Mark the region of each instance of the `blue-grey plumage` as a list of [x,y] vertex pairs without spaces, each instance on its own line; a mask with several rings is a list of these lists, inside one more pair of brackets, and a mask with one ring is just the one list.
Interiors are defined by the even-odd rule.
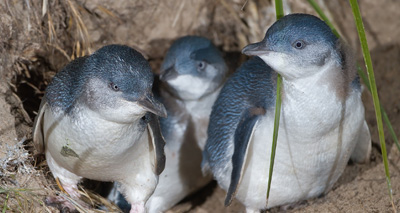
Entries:
[[[206,170],[211,168],[213,173],[224,173],[226,168],[222,165],[232,164],[242,166],[246,153],[249,140],[240,140],[245,134],[247,130],[251,133],[257,119],[262,116],[275,105],[276,73],[258,57],[254,57],[247,61],[229,78],[213,106],[208,129],[208,139],[203,154],[203,166]],[[236,189],[232,188],[225,202],[227,206],[232,200]],[[237,184],[241,175],[235,174],[231,181]],[[239,168],[239,171],[233,171],[232,173],[242,172]],[[235,153],[231,153],[234,145]],[[249,123],[242,125],[247,120]],[[245,130],[244,134],[240,131]],[[232,156],[232,158],[225,157]]]
[[[160,176],[158,185],[155,191],[148,201],[146,205],[148,212],[163,212],[167,210],[191,193],[197,190],[212,180],[211,176],[203,176],[201,170],[201,153],[204,147],[207,135],[207,129],[209,117],[213,103],[216,99],[228,73],[228,69],[220,51],[213,45],[211,41],[203,37],[195,36],[185,36],[175,41],[168,51],[161,66],[159,87],[155,88],[156,92],[167,110],[168,117],[160,119],[162,133],[166,141],[166,146],[165,151],[167,159],[165,169]],[[114,187],[108,197],[112,201],[119,204],[122,207],[126,206],[122,198],[117,192]]]
[[166,83],[168,90],[172,95],[184,100],[197,100],[204,96],[208,95],[221,86],[225,79],[227,74],[227,67],[220,51],[213,45],[211,41],[203,37],[195,36],[187,36],[181,38],[174,42],[174,43],[168,51],[164,60],[161,66],[160,76],[160,80]]
[[[293,14],[284,17],[273,24],[268,30],[264,39],[260,42],[249,45],[242,50],[243,54],[259,56],[267,65],[264,69],[251,64],[252,60],[262,63],[260,59],[254,58],[247,62],[226,83],[213,107],[208,130],[208,140],[203,154],[204,158],[203,165],[205,169],[210,169],[220,186],[228,192],[225,204],[229,205],[234,196],[246,206],[247,211],[254,211],[291,203],[318,196],[331,188],[343,171],[349,158],[356,162],[368,161],[371,149],[370,134],[364,116],[364,109],[361,99],[361,91],[353,57],[341,40],[337,39],[326,24],[316,17],[304,14]],[[274,122],[274,107],[276,90],[276,72],[282,75],[282,106],[277,149],[270,198],[267,203],[266,196],[268,177],[269,160]],[[261,72],[270,73],[264,77],[254,78],[244,73],[259,73]],[[246,90],[252,80],[256,86]]]
[[33,139],[37,150],[46,154],[47,163],[55,178],[59,179],[64,189],[73,197],[79,197],[76,184],[82,177],[102,181],[116,181],[120,183],[122,191],[132,205],[132,209],[139,211],[144,211],[144,205],[148,198],[154,190],[158,180],[158,176],[165,167],[164,141],[160,131],[159,121],[156,115],[166,117],[166,111],[163,105],[155,99],[152,92],[153,76],[149,65],[142,55],[130,47],[119,45],[110,45],[102,48],[91,55],[74,60],[57,74],[47,88],[34,124]]
[[154,193],[149,199],[146,205],[149,212],[163,212],[170,208],[191,193],[208,183],[213,178],[210,176],[203,177],[201,170],[201,154],[204,147],[207,135],[207,129],[209,117],[213,103],[216,99],[228,73],[227,67],[220,51],[213,45],[211,41],[203,37],[195,36],[185,36],[175,41],[167,53],[161,67],[160,78],[160,97],[167,110],[168,117],[160,120],[162,132],[166,141],[166,146],[165,150],[167,158],[166,166],[164,171],[160,176],[158,185]]

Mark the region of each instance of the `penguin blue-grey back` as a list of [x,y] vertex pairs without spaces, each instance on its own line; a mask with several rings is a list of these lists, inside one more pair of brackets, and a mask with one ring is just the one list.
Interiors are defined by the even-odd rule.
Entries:
[[161,134],[157,116],[166,116],[166,111],[163,105],[155,99],[151,91],[153,80],[153,76],[149,65],[142,55],[130,47],[119,45],[109,45],[98,50],[91,55],[74,60],[57,74],[47,88],[34,124],[33,135],[35,146],[39,152],[44,152],[50,169],[56,179],[60,181],[66,192],[76,199],[80,197],[77,188],[77,184],[82,177],[102,181],[114,181],[119,182],[123,193],[136,211],[143,212],[145,202],[154,190],[158,180],[158,176],[164,168],[165,164],[164,147],[165,143]]
[[[250,110],[257,107],[267,109],[273,106],[275,102],[275,95],[274,91],[276,87],[275,83],[276,73],[258,57],[254,57],[247,61],[229,78],[213,106],[208,129],[208,138],[203,154],[204,164],[210,163],[210,165],[202,165],[213,169],[213,173],[221,173],[225,169],[218,166],[228,163],[229,159],[225,158],[228,150],[229,142],[235,133],[237,127],[241,117]],[[221,160],[227,162],[220,164]]]
[[[253,57],[242,65],[232,76],[226,83],[213,107],[208,129],[208,139],[203,154],[203,165],[205,172],[211,168],[213,175],[226,173],[226,165],[232,162],[233,166],[231,184],[237,185],[239,181],[241,170],[236,168],[242,168],[247,150],[251,130],[258,118],[266,113],[266,110],[274,106],[276,85],[275,86],[276,73],[258,57]],[[230,203],[234,196],[237,187],[233,185],[228,193],[226,204]],[[234,147],[234,153],[228,153],[232,151],[232,144]],[[232,159],[225,157],[231,155]],[[248,123],[243,123],[247,118]],[[239,129],[237,127],[244,127]]]
[[[370,134],[364,116],[364,109],[361,99],[361,91],[353,57],[341,40],[337,39],[326,24],[315,16],[303,14],[292,14],[284,17],[273,24],[268,30],[264,39],[260,42],[246,46],[243,50],[243,54],[259,56],[245,63],[226,83],[213,107],[208,132],[208,140],[204,151],[203,169],[211,171],[221,187],[227,191],[225,205],[229,205],[235,196],[245,205],[248,213],[277,206],[288,204],[318,196],[329,190],[341,175],[350,157],[355,162],[368,162],[371,149]],[[267,203],[266,196],[269,164],[274,123],[274,114],[276,90],[276,72],[282,75],[282,105],[277,148],[270,197]],[[268,65],[261,66],[262,61]]]

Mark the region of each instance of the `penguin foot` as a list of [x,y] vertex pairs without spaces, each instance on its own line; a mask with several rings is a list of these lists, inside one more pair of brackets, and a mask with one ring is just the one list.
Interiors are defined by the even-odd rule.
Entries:
[[67,197],[69,196],[63,193],[58,194],[60,195],[46,197],[45,201],[46,205],[53,206],[57,208],[62,212],[79,212],[78,209],[89,209],[90,205],[79,199],[79,195],[78,197]]
[[145,207],[144,202],[138,202],[140,203],[135,203],[131,205],[131,208],[130,213],[144,213],[145,211]]

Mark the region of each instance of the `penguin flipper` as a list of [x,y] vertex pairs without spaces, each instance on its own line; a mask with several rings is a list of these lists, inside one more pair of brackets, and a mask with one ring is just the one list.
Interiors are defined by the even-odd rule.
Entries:
[[261,108],[253,108],[243,113],[237,126],[234,136],[234,152],[232,158],[232,167],[231,180],[225,201],[225,206],[229,206],[234,198],[243,175],[245,166],[245,162],[247,158],[248,149],[253,135],[255,130],[256,125],[261,115],[265,114],[265,109]]
[[43,121],[45,112],[48,105],[47,103],[48,102],[43,99],[41,102],[38,113],[34,121],[32,135],[33,140],[35,149],[40,153],[43,153],[45,150],[45,142],[43,132]]
[[369,160],[372,147],[371,140],[370,132],[367,124],[365,119],[361,130],[359,136],[356,146],[353,151],[351,155],[351,160],[356,163],[367,163]]
[[151,113],[147,114],[149,121],[147,126],[150,138],[151,141],[155,151],[155,171],[156,175],[160,175],[164,169],[166,160],[164,149],[165,143],[166,145],[165,140],[161,132],[161,130],[159,120],[157,116]]

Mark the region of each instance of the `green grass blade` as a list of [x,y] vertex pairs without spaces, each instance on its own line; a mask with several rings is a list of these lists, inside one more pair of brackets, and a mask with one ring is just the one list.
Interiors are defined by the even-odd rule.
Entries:
[[[276,99],[275,114],[274,125],[273,138],[271,152],[270,162],[269,173],[268,184],[266,200],[268,206],[268,201],[270,193],[270,188],[272,180],[273,169],[274,165],[276,147],[277,145],[277,141],[279,126],[281,107],[281,90],[282,78],[278,73],[277,78]],[[282,0],[275,0],[276,15],[277,19],[278,20],[284,16]]]
[[8,208],[7,204],[9,197],[9,193],[7,193],[7,195],[3,205],[2,213],[5,213]]
[[314,0],[308,0],[308,1],[314,9],[318,14],[325,22],[331,29],[334,34],[339,38],[340,36],[336,29],[335,29],[333,25],[325,14],[319,6]]
[[274,126],[273,139],[271,151],[271,157],[270,162],[269,175],[267,193],[267,203],[268,205],[268,201],[270,192],[270,186],[271,186],[273,170],[276,150],[278,133],[279,127],[280,118],[281,106],[281,91],[282,77],[278,74],[277,81],[277,90],[276,95],[277,93],[276,100],[275,113]]
[[[396,146],[400,152],[400,145],[396,134],[392,126],[387,114],[384,109],[381,103],[380,102],[380,107],[382,112],[383,118],[384,121],[388,129],[390,134],[396,145]],[[362,69],[358,65],[358,73],[364,83],[369,91],[371,92],[371,89],[370,84],[368,78]]]
[[276,16],[277,20],[278,20],[284,16],[283,5],[282,0],[275,0],[275,2]]
[[[395,143],[399,151],[400,149],[400,145],[398,139],[394,130],[392,126],[390,126],[392,125],[388,126],[389,132],[394,140]],[[390,121],[387,114],[384,110],[382,110],[382,112],[383,118],[385,123],[390,123]],[[383,108],[381,104],[381,109],[384,109]]]
[[394,208],[391,183],[388,163],[387,156],[385,141],[380,104],[376,86],[373,69],[372,62],[369,51],[362,19],[358,5],[357,0],[349,0],[352,9],[358,32],[364,58],[369,79],[369,84],[370,84],[373,101],[375,109],[379,135],[381,149],[385,171],[386,178],[389,191],[390,200],[392,204],[393,208]]
[[[310,4],[319,15],[331,29],[334,34],[338,37],[340,37],[339,33],[337,31],[333,25],[319,6],[314,0],[307,0]],[[384,121],[389,130],[389,132],[397,147],[400,152],[400,144],[397,136],[389,119],[381,103],[381,109]],[[366,87],[371,93],[371,89],[368,78],[365,73],[358,64],[358,73]]]

